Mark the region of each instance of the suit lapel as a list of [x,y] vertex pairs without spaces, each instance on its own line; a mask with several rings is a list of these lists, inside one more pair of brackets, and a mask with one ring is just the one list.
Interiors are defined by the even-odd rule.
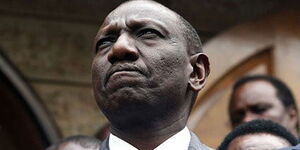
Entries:
[[109,135],[106,139],[105,137],[105,140],[102,142],[99,150],[109,150]]

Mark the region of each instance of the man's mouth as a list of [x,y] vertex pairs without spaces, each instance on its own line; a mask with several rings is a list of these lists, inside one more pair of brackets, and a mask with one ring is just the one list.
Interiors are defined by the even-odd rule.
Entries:
[[110,69],[107,77],[106,78],[105,82],[106,81],[105,85],[111,78],[115,78],[124,76],[131,77],[135,77],[139,75],[145,75],[143,71],[141,71],[141,69],[134,65],[120,65],[116,66]]

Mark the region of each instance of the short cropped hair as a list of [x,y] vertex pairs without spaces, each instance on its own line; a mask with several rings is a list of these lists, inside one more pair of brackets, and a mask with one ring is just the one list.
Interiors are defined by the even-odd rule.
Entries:
[[203,52],[202,45],[200,38],[197,32],[193,26],[185,19],[181,16],[175,12],[173,12],[177,14],[178,18],[181,23],[181,30],[185,39],[187,43],[188,51],[188,53],[190,56],[198,53],[202,53]]
[[218,149],[219,150],[227,150],[230,143],[235,139],[242,136],[247,135],[263,133],[274,135],[281,138],[285,139],[292,145],[296,145],[297,143],[297,139],[286,129],[280,125],[269,120],[254,120],[249,122],[248,122],[241,125],[237,127],[225,137],[223,141],[220,145]]
[[[181,16],[175,12],[173,12],[177,15],[180,25],[181,31],[183,35],[185,40],[186,40],[187,48],[187,52],[189,56],[192,56],[198,53],[202,53],[203,52],[202,45],[200,38],[198,34],[192,25],[186,20]],[[193,94],[192,101],[190,107],[190,114],[196,99],[198,92],[196,92]]]
[[97,138],[89,136],[79,135],[75,135],[77,136],[71,136],[64,139],[63,139],[52,146],[46,149],[47,150],[58,150],[59,146],[66,143],[72,143],[77,144],[84,148],[94,149],[98,149],[100,148],[100,144],[101,142]]

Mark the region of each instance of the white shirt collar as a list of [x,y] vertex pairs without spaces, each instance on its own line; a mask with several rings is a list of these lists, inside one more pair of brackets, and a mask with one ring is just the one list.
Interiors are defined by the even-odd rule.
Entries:
[[[180,150],[187,150],[190,142],[191,136],[189,131],[187,127],[186,127],[168,139],[161,144],[153,150],[175,150],[173,149]],[[112,134],[110,134],[109,139],[109,146],[110,150],[139,150],[125,141]]]

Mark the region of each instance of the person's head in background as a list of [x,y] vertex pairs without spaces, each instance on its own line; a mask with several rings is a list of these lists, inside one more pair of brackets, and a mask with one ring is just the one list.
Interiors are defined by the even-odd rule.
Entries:
[[89,136],[77,135],[78,136],[74,136],[68,137],[56,143],[50,147],[45,150],[98,150],[100,147],[101,141],[94,137]]
[[248,122],[237,127],[225,137],[223,141],[220,145],[218,149],[219,150],[274,150],[285,147],[292,146],[297,144],[297,139],[288,131],[283,127],[280,125],[269,120],[254,120],[249,122]]
[[231,95],[229,106],[229,114],[232,127],[233,128],[243,123],[256,119],[266,119],[271,120],[283,126],[289,130],[294,136],[298,137],[299,130],[298,117],[298,112],[295,100],[289,88],[280,80],[270,76],[262,75],[255,75],[253,76],[248,76],[244,77],[239,80],[234,84],[233,91]]

